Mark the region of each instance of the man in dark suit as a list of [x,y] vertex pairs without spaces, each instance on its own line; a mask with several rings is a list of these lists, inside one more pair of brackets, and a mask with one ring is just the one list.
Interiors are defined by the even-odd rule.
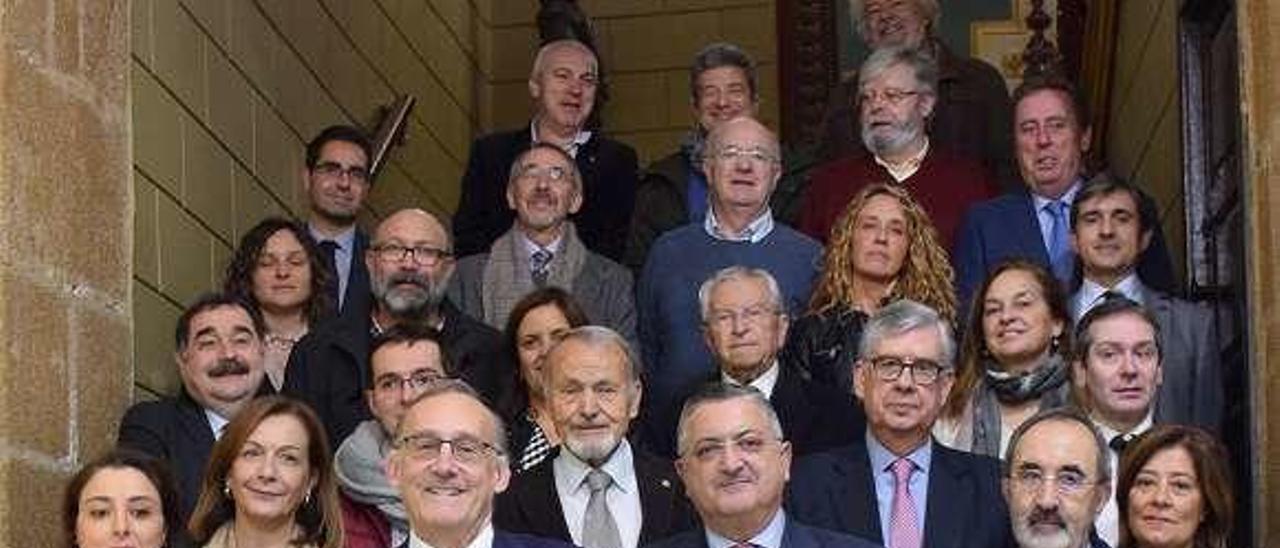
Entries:
[[1018,548],[1036,548],[1047,546],[1070,548],[1108,548],[1107,544],[1092,533],[1092,526],[1103,504],[1110,495],[1112,470],[1105,457],[1106,443],[1087,417],[1072,407],[1061,407],[1041,412],[1023,422],[1013,433],[1006,451],[1007,475],[1001,488],[1007,500],[1013,536]]
[[[797,368],[779,361],[778,354],[786,340],[789,320],[778,283],[766,270],[733,265],[719,271],[701,285],[699,295],[704,337],[718,369],[703,382],[720,382],[755,388],[762,393],[776,412],[794,455],[800,456],[850,443],[865,428],[865,419],[849,394],[843,394],[833,387],[813,383]],[[678,409],[652,409],[669,415],[651,434],[655,450],[674,454]]]
[[[1016,157],[1025,187],[975,205],[966,213],[957,236],[955,255],[957,294],[963,306],[967,306],[973,292],[993,267],[1005,259],[1020,258],[1036,262],[1048,268],[1068,287],[1074,286],[1076,258],[1070,247],[1069,209],[1084,180],[1084,156],[1091,144],[1090,118],[1082,100],[1070,83],[1057,79],[1032,78],[1025,81],[1014,93],[1015,108],[1014,127]],[[1138,273],[1147,283],[1164,291],[1176,291],[1176,281],[1162,232],[1153,230],[1153,242],[1138,263]],[[1155,206],[1148,199],[1141,206],[1155,212]]]
[[708,384],[685,402],[679,421],[679,448],[681,456],[677,463],[678,470],[701,518],[703,527],[682,533],[651,546],[662,548],[700,548],[734,546],[752,546],[760,548],[869,548],[876,545],[862,539],[804,525],[791,519],[781,506],[791,460],[791,446],[785,439],[777,416],[759,391],[731,384]]
[[505,203],[509,171],[515,158],[534,142],[547,142],[561,147],[574,157],[582,177],[585,198],[581,208],[572,218],[586,247],[615,261],[620,261],[626,244],[627,232],[636,192],[637,162],[635,151],[628,146],[584,127],[595,105],[598,82],[598,63],[595,53],[583,43],[573,40],[557,40],[543,46],[537,54],[529,81],[529,91],[538,109],[528,127],[484,136],[473,143],[466,172],[461,182],[461,197],[453,219],[453,228],[458,257],[486,252],[494,241],[511,227],[515,216]]
[[221,434],[223,427],[262,389],[269,389],[269,383],[263,382],[263,321],[257,309],[228,295],[208,294],[197,299],[179,317],[175,335],[176,360],[183,387],[178,396],[137,403],[125,413],[118,435],[118,445],[141,450],[167,462],[177,481],[181,517],[185,520],[193,510],[201,489],[205,466],[214,442]]
[[331,271],[332,277],[328,292],[335,311],[343,317],[362,318],[368,314],[370,306],[369,275],[363,258],[369,239],[356,225],[357,215],[372,185],[369,163],[372,155],[370,141],[362,131],[351,126],[335,125],[324,129],[307,144],[304,170],[302,177],[308,198],[310,213],[307,224],[311,235],[320,247],[322,258]]
[[431,214],[418,209],[406,209],[391,214],[378,225],[373,244],[363,258],[370,272],[373,307],[363,318],[339,318],[322,325],[299,341],[290,356],[282,392],[307,402],[317,412],[332,440],[344,440],[359,423],[370,418],[363,391],[368,388],[368,364],[370,343],[378,333],[402,322],[419,322],[439,331],[441,344],[451,359],[457,375],[489,398],[497,397],[499,376],[507,365],[502,357],[501,338],[496,330],[463,314],[445,298],[445,291],[454,265],[448,234],[443,225]]
[[1146,308],[1157,327],[1159,355],[1163,379],[1156,402],[1156,422],[1193,424],[1212,431],[1220,431],[1224,405],[1224,390],[1217,338],[1212,311],[1202,305],[1179,299],[1145,285],[1135,266],[1139,256],[1150,242],[1156,219],[1140,206],[1141,192],[1129,183],[1108,177],[1097,177],[1082,188],[1072,207],[1072,245],[1081,261],[1082,283],[1069,303],[1077,323],[1089,310],[1110,298],[1122,296]]
[[790,512],[806,523],[858,535],[892,548],[1003,547],[1009,543],[1009,521],[999,489],[1000,471],[995,459],[952,450],[932,440],[930,431],[954,381],[954,343],[949,324],[928,307],[907,299],[885,306],[868,320],[854,376],[854,388],[864,407],[868,424],[865,441],[802,459],[794,471],[788,501]]
[[510,477],[505,428],[501,419],[470,386],[458,380],[443,380],[431,384],[410,404],[395,433],[392,450],[387,460],[386,475],[391,487],[399,491],[410,526],[410,538],[401,548],[448,547],[491,548],[569,548],[568,543],[497,530],[491,520],[494,496],[507,488]]
[[547,356],[544,373],[553,422],[564,437],[558,454],[517,476],[511,488],[497,499],[494,521],[502,529],[563,540],[587,548],[634,548],[694,527],[693,515],[670,462],[633,449],[626,437],[631,422],[639,412],[642,389],[637,362],[623,337],[605,327],[586,326],[569,331]]

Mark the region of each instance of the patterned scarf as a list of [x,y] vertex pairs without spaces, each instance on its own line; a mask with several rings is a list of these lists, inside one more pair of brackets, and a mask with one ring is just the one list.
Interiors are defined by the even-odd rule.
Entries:
[[1059,354],[1051,354],[1049,358],[1034,370],[1022,373],[1010,373],[999,370],[999,365],[989,360],[983,361],[984,375],[975,398],[973,417],[973,439],[972,452],[1000,458],[1001,430],[1000,404],[1016,405],[1039,399],[1041,409],[1050,409],[1067,403],[1069,385],[1065,382],[1068,376],[1068,366]]

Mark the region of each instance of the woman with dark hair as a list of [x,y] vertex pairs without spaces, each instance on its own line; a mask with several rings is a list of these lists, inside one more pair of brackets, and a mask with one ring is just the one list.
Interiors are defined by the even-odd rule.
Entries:
[[1069,362],[1071,322],[1062,285],[1040,265],[1019,259],[1000,262],[987,277],[970,304],[956,380],[933,432],[942,443],[957,449],[1000,458],[1013,431],[1025,420],[1039,411],[1070,403]]
[[928,305],[949,322],[955,322],[955,297],[952,288],[953,272],[946,252],[939,243],[937,232],[928,215],[902,186],[873,183],[862,189],[850,202],[832,230],[824,259],[824,268],[812,295],[808,313],[792,324],[783,357],[784,362],[807,371],[817,382],[833,385],[844,393],[852,393],[852,371],[864,322],[884,304],[905,298]]
[[517,472],[529,469],[542,461],[560,441],[553,424],[548,407],[549,403],[544,390],[542,368],[548,351],[570,329],[589,323],[586,315],[569,293],[558,287],[550,286],[530,292],[516,304],[508,317],[504,334],[515,363],[519,364],[500,409],[509,427],[509,447],[514,458],[510,459],[512,469]]
[[341,514],[330,454],[323,427],[313,411],[301,402],[280,396],[270,396],[253,400],[230,422],[212,450],[205,474],[202,491],[189,524],[190,532],[196,543],[207,548],[232,548],[252,546],[256,548],[341,548],[343,539]]
[[1234,516],[1234,503],[1227,455],[1224,448],[1213,436],[1198,428],[1179,425],[1158,425],[1129,444],[1121,456],[1116,492],[1117,506],[1122,512],[1119,548],[1185,547],[1190,548],[1226,548],[1230,540]]
[[224,291],[241,298],[259,309],[266,323],[264,369],[273,386],[278,390],[282,385],[289,355],[295,343],[303,337],[313,325],[330,314],[333,306],[325,288],[332,275],[323,264],[318,247],[303,224],[278,217],[270,217],[260,222],[244,235],[225,272]]
[[111,548],[121,546],[132,546],[136,548],[157,548],[169,546],[181,537],[181,525],[175,483],[168,469],[158,460],[142,453],[126,449],[113,451],[84,466],[71,480],[65,491],[63,501],[63,524],[66,546],[70,548]]

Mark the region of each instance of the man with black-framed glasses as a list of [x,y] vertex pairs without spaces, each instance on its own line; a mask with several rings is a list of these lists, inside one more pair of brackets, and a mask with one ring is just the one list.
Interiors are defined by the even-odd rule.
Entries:
[[307,144],[301,180],[308,199],[309,213],[307,223],[310,234],[320,248],[323,261],[331,271],[330,282],[326,289],[335,311],[342,317],[360,318],[367,314],[370,306],[368,272],[363,260],[363,255],[368,246],[368,237],[357,225],[357,216],[372,186],[370,167],[372,146],[366,134],[357,128],[345,125],[333,125],[324,129]]
[[1008,517],[999,488],[999,464],[994,459],[948,449],[932,439],[931,431],[954,380],[955,343],[950,326],[935,310],[914,301],[902,300],[881,308],[866,324],[853,377],[855,393],[862,402],[867,419],[865,441],[802,459],[795,468],[788,504],[789,511],[810,524],[861,536],[893,548],[1004,547],[1010,541]]

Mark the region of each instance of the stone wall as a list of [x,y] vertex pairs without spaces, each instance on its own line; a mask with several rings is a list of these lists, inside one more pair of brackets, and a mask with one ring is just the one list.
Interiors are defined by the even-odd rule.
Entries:
[[119,416],[130,399],[130,253],[131,239],[130,134],[128,110],[128,3],[120,0],[6,2],[0,10],[0,160],[0,338],[0,461],[0,546],[28,547],[56,546],[60,537],[59,509],[63,481],[71,472],[112,445]]

